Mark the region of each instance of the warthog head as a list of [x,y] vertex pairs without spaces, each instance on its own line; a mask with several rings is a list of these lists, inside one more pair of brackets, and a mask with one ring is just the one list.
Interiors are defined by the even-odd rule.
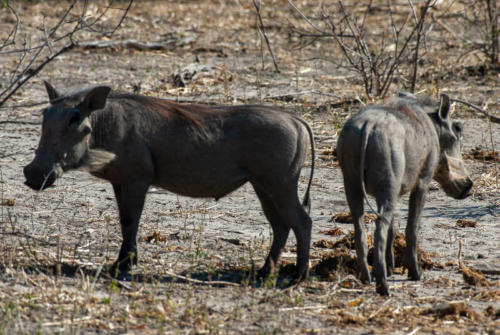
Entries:
[[100,109],[104,107],[111,88],[103,86],[91,87],[66,96],[61,96],[49,83],[45,82],[51,105],[43,111],[42,134],[33,161],[24,168],[24,174],[26,178],[26,185],[37,190],[42,190],[52,185],[59,176],[65,171],[78,168],[85,168],[91,171],[101,168],[114,159],[114,155],[105,151],[89,149],[90,134],[92,130],[89,116],[92,111]]
[[463,127],[461,123],[457,121],[451,121],[449,116],[450,108],[450,100],[447,95],[442,94],[438,112],[431,114],[434,121],[439,138],[440,146],[440,156],[437,170],[435,172],[434,179],[439,182],[447,195],[457,199],[463,199],[470,195],[470,191],[474,183],[469,176],[462,159],[461,148],[461,142]]
[[450,99],[446,94],[442,94],[438,108],[436,112],[436,104],[433,100],[426,97],[416,96],[410,93],[403,92],[399,92],[399,96],[411,100],[415,100],[418,105],[426,111],[433,121],[439,138],[440,154],[438,166],[434,174],[434,179],[440,184],[447,195],[457,199],[463,199],[469,196],[473,183],[469,176],[462,159],[461,148],[461,142],[463,127],[461,123],[450,119]]

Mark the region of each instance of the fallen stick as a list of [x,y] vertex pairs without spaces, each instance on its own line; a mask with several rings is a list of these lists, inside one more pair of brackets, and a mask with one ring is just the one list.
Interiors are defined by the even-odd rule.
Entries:
[[280,312],[285,311],[305,310],[309,310],[314,309],[312,310],[320,309],[324,309],[328,307],[327,305],[317,305],[313,306],[305,306],[299,307],[301,306],[295,307],[290,307],[280,308],[279,310]]
[[407,333],[407,335],[413,335],[417,333],[420,329],[420,327],[416,327],[416,328],[411,331],[412,332]]
[[41,122],[22,121],[14,120],[0,120],[0,124],[14,124],[31,125],[41,125]]
[[180,279],[191,283],[207,285],[215,285],[236,286],[240,286],[240,284],[230,282],[222,281],[207,281],[199,280],[180,275],[178,275],[174,273],[169,271],[165,271],[166,274],[174,278]]
[[125,39],[127,40],[113,41],[104,41],[98,40],[94,41],[78,42],[77,47],[86,49],[103,48],[130,48],[140,50],[142,51],[147,50],[165,50],[163,49],[173,50],[176,46],[180,46],[177,39],[171,39],[163,41],[151,42],[144,42],[138,41],[134,39]]

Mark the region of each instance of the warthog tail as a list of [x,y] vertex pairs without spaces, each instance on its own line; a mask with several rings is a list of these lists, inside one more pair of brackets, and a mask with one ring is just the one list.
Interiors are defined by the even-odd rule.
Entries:
[[311,169],[310,176],[302,204],[306,210],[306,211],[309,215],[311,208],[311,206],[310,191],[312,183],[313,176],[315,164],[315,149],[314,138],[313,133],[311,128],[307,122],[300,118],[297,118],[305,127],[308,132],[310,141],[311,149]]
[[361,146],[360,157],[360,183],[363,196],[371,210],[379,217],[378,211],[373,208],[368,199],[366,192],[365,184],[364,179],[364,171],[366,152],[367,148],[368,140],[373,128],[373,123],[367,122],[363,125],[362,132]]

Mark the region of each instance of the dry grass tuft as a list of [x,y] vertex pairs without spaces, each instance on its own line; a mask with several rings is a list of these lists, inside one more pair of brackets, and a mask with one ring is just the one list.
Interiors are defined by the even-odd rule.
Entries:
[[477,147],[472,149],[467,153],[462,154],[463,158],[486,162],[491,162],[500,161],[500,156],[499,152],[494,150],[488,151],[485,150],[479,147]]
[[477,222],[473,220],[462,219],[458,219],[456,222],[456,226],[463,228],[469,227],[474,228],[478,227],[477,226]]
[[[351,232],[339,240],[334,242],[332,241],[322,239],[314,242],[313,246],[318,248],[331,249],[348,254],[350,250],[355,250],[354,232],[352,230]],[[398,233],[395,238],[393,247],[394,249],[394,265],[396,268],[400,267],[404,267],[404,262],[406,246],[406,242],[404,234]],[[432,261],[431,257],[437,256],[436,254],[425,252],[419,246],[417,249],[417,255],[420,266],[424,269],[441,268],[445,268],[442,264]],[[368,252],[368,263],[373,264],[373,258],[375,253],[373,245],[373,234],[367,234]]]
[[2,206],[8,206],[12,207],[13,206],[16,204],[16,199],[12,198],[7,198],[9,199],[3,199],[1,203]]
[[[353,220],[350,212],[342,212],[340,213],[335,214],[331,217],[330,221],[334,221],[340,223],[353,223]],[[376,221],[377,217],[375,214],[371,213],[365,213],[364,216],[364,222],[367,223],[373,223]]]
[[474,270],[464,265],[460,265],[459,268],[462,273],[464,281],[465,281],[468,285],[489,287],[491,284],[485,276],[478,270]]
[[321,231],[320,233],[334,237],[338,237],[339,236],[344,235],[344,233],[340,228],[336,227],[336,228],[331,229],[327,231]]

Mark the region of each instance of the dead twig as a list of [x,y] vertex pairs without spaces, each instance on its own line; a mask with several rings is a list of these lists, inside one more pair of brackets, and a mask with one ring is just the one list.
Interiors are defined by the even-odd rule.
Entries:
[[166,274],[174,278],[180,279],[187,282],[196,284],[209,285],[234,286],[240,286],[239,284],[225,281],[207,281],[199,280],[176,274],[170,271],[165,271]]
[[253,3],[256,10],[257,15],[259,22],[259,30],[260,32],[263,36],[265,40],[270,54],[272,58],[276,73],[280,73],[280,71],[277,63],[270,43],[266,33],[265,32],[264,26],[260,10],[260,0],[257,4],[257,0],[253,0]]
[[149,42],[144,42],[138,41],[134,39],[125,39],[127,40],[113,41],[101,41],[103,40],[87,41],[78,43],[78,48],[86,49],[117,48],[128,48],[140,50],[142,51],[147,50],[170,50],[177,46],[177,39],[170,39],[165,41]]
[[39,125],[42,123],[40,122],[33,122],[27,121],[9,120],[0,120],[0,124],[14,124],[31,125]]
[[316,305],[314,306],[290,307],[280,308],[279,311],[281,312],[288,311],[292,311],[311,310],[322,310],[329,307],[326,305]]
[[[336,10],[330,13],[324,10],[320,19],[328,27],[331,32],[327,32],[314,23],[301,12],[291,1],[286,0],[293,8],[309,25],[314,31],[308,34],[317,38],[322,37],[332,37],[339,47],[348,69],[360,76],[368,99],[386,96],[392,82],[400,67],[404,67],[407,59],[412,59],[410,71],[413,75],[410,79],[413,90],[415,86],[419,61],[421,57],[419,51],[421,42],[425,36],[424,24],[426,16],[433,0],[427,0],[419,18],[410,0],[410,6],[415,18],[415,26],[408,23],[411,14],[397,27],[393,14],[392,5],[390,1],[385,5],[390,23],[382,33],[375,34],[365,26],[367,18],[371,14],[373,2],[369,1],[365,8],[361,10],[361,17],[357,17],[356,13],[360,12],[358,5],[355,9],[349,9],[342,1],[338,0]],[[303,34],[299,37],[308,36]],[[392,34],[392,38],[387,37]]]
[[[24,71],[13,84],[15,84],[13,88],[9,87],[8,89],[12,88],[8,94],[0,101],[0,107],[20,88],[28,81],[37,74],[48,64],[54,59],[60,55],[74,48],[76,46],[72,41],[72,43],[62,48],[57,52],[48,57],[40,64],[35,68],[29,71],[28,75],[21,79],[27,71]],[[33,61],[38,57],[39,53],[32,59]]]
[[434,22],[447,32],[452,38],[458,41],[460,40],[460,39],[454,31],[447,25],[439,19],[434,16],[434,14],[431,14],[431,18],[433,19],[433,23]]
[[116,26],[109,32],[105,35],[108,36],[108,37],[114,34],[119,28],[122,24],[126,17],[133,3],[133,0],[130,0],[129,3]]
[[313,29],[320,33],[320,35],[313,35],[319,37],[324,36],[328,36],[332,35],[330,33],[319,28],[307,18],[307,16],[301,11],[289,0],[287,0],[288,4],[308,23]]
[[[413,74],[412,74],[410,90],[413,94],[415,92],[415,88],[417,79],[418,66],[419,62],[419,58],[420,42],[423,35],[422,33],[425,21],[426,15],[430,7],[432,0],[427,0],[421,11],[420,15],[420,19],[416,23],[417,28],[416,41],[415,51],[413,61]],[[413,5],[411,0],[409,0],[413,13],[416,15]]]
[[[40,29],[44,35],[40,37],[40,42],[34,47],[28,46],[25,39],[22,48],[7,48],[10,50],[4,50],[8,46],[15,46],[15,39],[20,22],[16,12],[12,9],[7,0],[7,7],[13,12],[16,17],[16,24],[9,35],[4,41],[0,47],[0,54],[20,54],[17,65],[13,71],[9,81],[0,92],[0,107],[31,79],[39,73],[49,63],[62,54],[73,49],[80,44],[76,39],[76,34],[81,31],[85,30],[99,33],[104,36],[108,36],[116,31],[122,24],[132,5],[133,0],[128,0],[128,4],[119,19],[117,24],[109,31],[100,31],[94,28],[94,27],[104,16],[111,7],[112,0],[101,14],[91,22],[87,22],[88,1],[84,1],[81,12],[77,13],[73,13],[79,0],[73,0],[59,19],[55,25],[50,28],[43,26]],[[39,62],[45,50],[49,49],[48,55],[43,61]],[[61,36],[55,37],[59,30],[65,31]],[[25,59],[29,59],[26,63],[25,64]],[[71,18],[76,16],[76,20]]]
[[489,287],[490,283],[483,274],[479,271],[473,270],[463,264],[462,259],[462,240],[459,238],[458,263],[459,269],[462,274],[464,280],[467,284],[475,286],[482,286]]
[[483,109],[475,105],[464,100],[458,99],[452,99],[452,101],[464,104],[465,105],[472,108],[481,113],[485,116],[492,122],[496,123],[500,123],[500,117],[499,117],[492,115]]
[[17,13],[12,7],[10,4],[10,1],[6,1],[5,6],[12,12],[16,19],[16,23],[14,27],[11,30],[8,35],[5,39],[0,47],[0,50],[10,45],[14,45],[16,42],[17,33],[19,29],[20,21],[19,17]]

